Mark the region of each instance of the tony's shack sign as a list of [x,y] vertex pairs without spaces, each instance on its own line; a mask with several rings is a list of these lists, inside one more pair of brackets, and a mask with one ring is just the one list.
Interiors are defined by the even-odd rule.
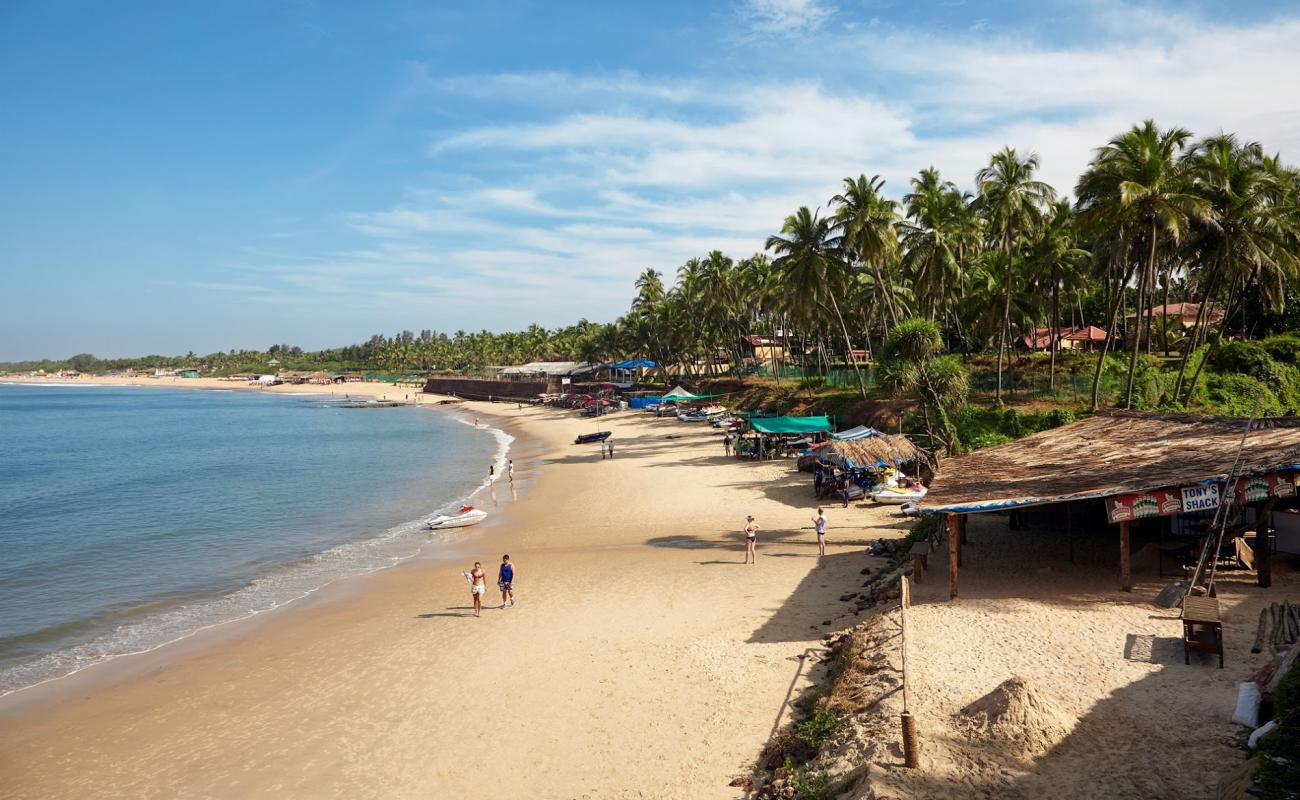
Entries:
[[[1115,523],[1153,517],[1212,510],[1218,507],[1221,499],[1221,484],[1211,483],[1181,488],[1160,489],[1137,494],[1125,494],[1105,499],[1109,522]],[[1289,497],[1297,495],[1297,473],[1285,472],[1240,479],[1237,483],[1237,492],[1244,496],[1245,502],[1259,502],[1272,497]]]

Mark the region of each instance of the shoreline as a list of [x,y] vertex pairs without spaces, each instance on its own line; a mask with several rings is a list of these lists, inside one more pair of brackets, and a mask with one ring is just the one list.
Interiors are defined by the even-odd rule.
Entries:
[[[208,640],[241,636],[240,626],[258,624],[266,617],[315,600],[342,582],[356,581],[421,560],[446,560],[449,556],[438,551],[454,543],[430,537],[416,545],[409,555],[392,555],[392,563],[342,569],[292,596],[266,599],[269,605],[250,608],[227,617],[203,621],[196,626],[141,649],[109,653],[66,671],[42,677],[32,682],[0,691],[0,718],[13,706],[28,705],[21,694],[43,694],[56,696],[63,690],[55,684],[83,681],[97,683],[96,674],[110,665],[116,665],[115,673],[128,676],[138,671],[128,663],[180,644],[201,648],[209,645]],[[212,596],[182,601],[170,608],[125,624],[146,626],[159,615],[194,606],[210,606],[249,590],[260,580],[280,569],[292,569],[327,555],[342,547],[378,542],[390,531],[384,530],[332,546],[309,557],[276,565],[242,585]],[[425,510],[425,517],[459,505],[474,503],[486,490],[496,504],[496,487],[512,454],[512,447],[522,434],[485,424],[477,427],[498,441],[493,457],[497,478],[490,484],[485,481],[466,494]],[[14,664],[5,669],[21,669],[98,642],[108,632],[102,632],[85,641],[50,651],[30,662]],[[157,382],[138,384],[143,388],[207,391],[232,391],[224,387]],[[445,414],[454,421],[474,427],[474,421],[450,405],[409,403],[413,406],[425,406]],[[0,383],[13,383],[24,386],[49,387],[76,385],[66,381],[31,383],[0,379]],[[123,387],[136,385],[90,379],[81,381],[81,385]],[[285,397],[321,396],[326,392],[270,391]],[[491,522],[482,525],[467,530],[483,532],[491,528]],[[414,535],[425,535],[431,532],[417,529]],[[266,391],[249,385],[248,392]],[[415,524],[419,520],[411,520],[403,525]],[[383,385],[367,384],[367,388]],[[423,395],[440,400],[439,396]]]
[[[834,509],[829,557],[818,563],[810,529],[811,493],[786,462],[757,464],[726,459],[711,434],[631,413],[602,420],[620,442],[613,462],[570,442],[592,422],[552,410],[465,402],[458,408],[522,432],[517,469],[521,492],[489,529],[448,546],[445,559],[420,558],[355,579],[196,647],[184,643],[141,657],[133,670],[106,669],[95,683],[74,676],[57,698],[44,696],[1,709],[0,764],[20,797],[269,794],[272,786],[308,796],[428,796],[428,791],[471,792],[496,764],[512,765],[511,774],[493,778],[502,790],[535,797],[741,796],[728,780],[746,774],[797,687],[807,685],[823,634],[852,617],[837,598],[871,560],[860,548],[893,525],[884,510]],[[519,606],[503,612],[487,603],[482,621],[467,616],[461,560],[482,560],[490,575],[504,551],[518,566]],[[748,509],[765,523],[758,565],[741,566],[734,532]],[[508,703],[516,737],[464,719],[488,720],[497,701]]]

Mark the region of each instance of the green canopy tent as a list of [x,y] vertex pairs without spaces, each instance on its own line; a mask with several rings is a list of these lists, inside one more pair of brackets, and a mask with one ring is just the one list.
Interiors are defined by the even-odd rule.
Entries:
[[750,424],[753,429],[761,433],[774,434],[806,434],[830,431],[832,426],[827,416],[810,416],[808,417],[763,417],[751,419]]

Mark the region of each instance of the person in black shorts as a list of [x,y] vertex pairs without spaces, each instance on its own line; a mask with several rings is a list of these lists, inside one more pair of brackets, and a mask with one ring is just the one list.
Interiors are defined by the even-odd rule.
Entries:
[[502,603],[499,609],[504,609],[515,604],[512,587],[514,568],[510,560],[509,554],[502,556],[502,563],[499,568],[498,581],[498,586],[502,595]]

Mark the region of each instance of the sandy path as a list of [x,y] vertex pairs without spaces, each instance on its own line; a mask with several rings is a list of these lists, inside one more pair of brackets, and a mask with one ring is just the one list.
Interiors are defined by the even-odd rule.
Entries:
[[[600,425],[615,432],[616,458],[610,462],[570,441],[595,425],[549,410],[466,405],[468,414],[504,414],[541,456],[540,471],[520,465],[520,498],[487,530],[471,532],[454,549],[465,559],[481,559],[491,575],[504,550],[518,563],[519,606],[469,618],[460,561],[424,560],[346,585],[335,597],[284,611],[218,644],[145,656],[109,682],[91,670],[38,697],[0,704],[0,767],[4,797],[434,797],[467,794],[539,798],[738,797],[727,780],[748,771],[789,695],[808,672],[799,657],[833,627],[821,625],[846,608],[837,598],[870,560],[860,553],[868,522],[891,523],[884,511],[831,509],[830,555],[817,567],[807,481],[794,475],[790,462],[755,464],[727,460],[711,431],[642,415],[614,416]],[[758,566],[742,566],[737,530],[749,512],[763,525]]]

